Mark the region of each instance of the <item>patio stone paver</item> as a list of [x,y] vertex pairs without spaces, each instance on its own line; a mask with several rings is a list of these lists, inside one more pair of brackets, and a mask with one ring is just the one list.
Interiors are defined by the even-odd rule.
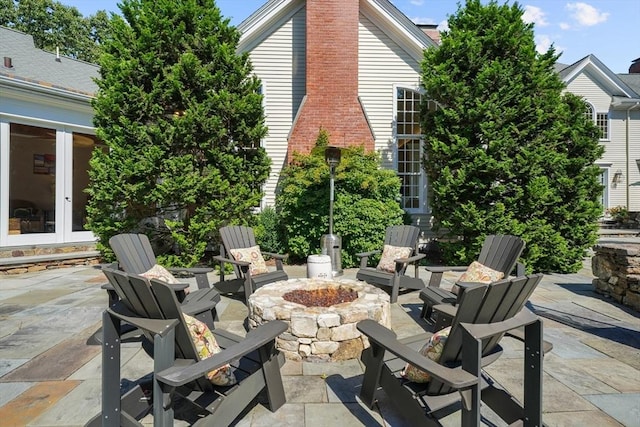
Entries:
[[[91,267],[75,267],[0,278],[0,425],[80,427],[100,411],[101,348],[91,337],[100,327],[101,314],[107,302],[106,293],[99,287],[105,280],[99,271]],[[592,291],[590,266],[587,259],[580,274],[562,275],[546,275],[528,303],[544,320],[545,339],[554,343],[554,348],[544,360],[543,389],[543,418],[548,427],[569,426],[640,427],[640,315]],[[244,427],[303,426],[307,427],[346,426],[365,426],[404,427],[410,425],[381,392],[372,410],[365,407],[358,395],[364,368],[358,359],[333,363],[286,362],[281,370],[288,402],[274,414],[261,404],[264,396],[248,408],[234,425]],[[517,398],[522,397],[523,345],[515,339],[505,337],[503,357],[487,368],[488,372]],[[425,327],[418,319],[422,304],[415,291],[400,294],[397,304],[391,306],[392,327],[400,337],[422,333]],[[148,379],[153,361],[135,339],[122,345],[122,387],[127,388],[140,379]],[[217,325],[241,335],[245,333],[246,307],[242,301],[223,296],[219,309],[220,319]],[[178,407],[175,427],[187,426],[194,417]],[[502,425],[488,409],[483,408],[483,425]],[[291,278],[306,275],[306,266],[285,266]],[[441,422],[445,426],[460,425],[460,413],[453,413]],[[446,290],[460,273],[446,273],[442,285]],[[346,269],[344,278],[354,279],[356,270]],[[152,425],[154,418],[150,415],[142,420],[143,425]],[[428,281],[428,272],[420,268],[421,277]],[[65,347],[75,360],[66,360]],[[210,281],[215,282],[218,276],[211,274]]]
[[640,425],[640,393],[625,393],[621,394],[604,394],[584,396],[596,406],[606,412],[623,425],[628,426]]

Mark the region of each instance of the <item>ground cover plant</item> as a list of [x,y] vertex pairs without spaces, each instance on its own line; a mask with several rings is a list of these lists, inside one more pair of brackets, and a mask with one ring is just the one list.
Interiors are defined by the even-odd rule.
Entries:
[[442,245],[446,262],[467,263],[476,258],[485,235],[501,233],[521,236],[527,244],[522,257],[529,271],[550,272],[574,272],[581,267],[586,251],[596,242],[597,218],[603,213],[599,202],[602,188],[598,181],[599,168],[593,164],[603,153],[595,126],[585,115],[585,103],[579,98],[563,91],[565,86],[553,68],[558,56],[553,47],[541,54],[536,52],[533,26],[522,21],[523,9],[518,5],[499,5],[494,1],[469,0],[448,20],[449,30],[443,33],[441,47],[425,51],[422,67],[422,83],[431,104],[425,104],[423,126],[425,134],[425,166],[430,186],[430,203],[437,231],[445,236],[463,239]]

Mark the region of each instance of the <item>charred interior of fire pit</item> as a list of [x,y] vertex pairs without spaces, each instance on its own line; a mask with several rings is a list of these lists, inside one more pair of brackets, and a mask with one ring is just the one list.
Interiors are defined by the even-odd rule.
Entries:
[[357,299],[358,295],[355,290],[341,286],[337,287],[330,287],[307,290],[294,290],[283,294],[283,299],[309,307],[330,307],[337,304],[351,302]]

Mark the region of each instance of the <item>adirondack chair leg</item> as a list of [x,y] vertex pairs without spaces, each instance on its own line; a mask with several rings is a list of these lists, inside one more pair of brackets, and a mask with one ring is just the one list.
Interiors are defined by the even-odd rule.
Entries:
[[210,286],[208,278],[206,273],[194,273],[194,275],[198,289],[206,289],[210,288]]
[[396,303],[398,298],[399,293],[400,281],[400,275],[396,274],[393,279],[392,283],[392,287],[390,299],[390,303]]
[[172,366],[174,361],[175,343],[175,329],[171,329],[165,336],[154,335],[154,374],[153,387],[154,403],[153,407],[154,427],[173,427],[174,412],[172,404],[172,397],[173,387],[163,387],[157,380],[155,374]]
[[259,349],[259,355],[262,365],[262,369],[266,385],[266,389],[269,408],[273,413],[280,408],[286,401],[285,393],[281,375],[280,376],[281,357],[275,354],[275,341],[268,346],[265,346]]
[[542,321],[538,319],[536,322],[525,326],[525,350],[524,373],[524,426],[542,426],[542,402],[543,350],[543,342]]
[[460,391],[463,398],[462,418],[461,427],[475,427],[480,426],[481,414],[480,415],[481,392],[481,376],[482,340],[477,340],[467,330],[463,328],[463,340],[462,353],[464,356],[462,359],[462,369],[472,374],[478,378],[478,382],[469,390]]
[[439,287],[443,277],[443,272],[431,272],[430,278],[428,286]]
[[375,402],[375,394],[379,386],[379,381],[382,370],[383,369],[385,349],[372,342],[370,348],[362,352],[361,358],[366,367],[360,393],[360,397],[365,405],[369,408],[372,409]]
[[85,427],[114,426],[141,426],[136,420],[137,415],[141,418],[150,410],[144,392],[139,385],[121,397],[120,393],[121,331],[120,320],[110,315],[106,310],[103,314],[102,363],[102,407],[101,412],[86,423]]

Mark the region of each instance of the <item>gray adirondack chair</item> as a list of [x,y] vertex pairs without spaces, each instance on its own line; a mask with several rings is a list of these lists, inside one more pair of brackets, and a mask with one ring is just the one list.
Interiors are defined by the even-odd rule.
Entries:
[[[480,263],[494,270],[504,273],[505,278],[516,268],[516,276],[520,276],[524,275],[524,266],[517,262],[525,246],[525,242],[520,237],[509,235],[488,235],[485,239],[479,256],[477,260]],[[468,266],[427,266],[426,268],[431,274],[428,286],[421,291],[419,296],[424,302],[421,315],[428,321],[431,317],[433,305],[449,303],[455,305],[457,298],[457,285],[450,291],[440,288],[440,285],[444,272],[451,271],[457,271],[462,272],[467,270]]]
[[[141,274],[147,271],[157,263],[154,252],[147,235],[143,234],[124,233],[113,236],[109,240],[109,244],[117,258],[120,268],[124,271],[133,274]],[[193,267],[189,268],[181,267],[172,267],[167,269],[173,273],[186,273],[195,277],[198,289],[210,289],[211,285],[206,274],[213,271],[213,268],[205,267]]]
[[[360,267],[356,274],[356,279],[378,286],[390,288],[391,297],[390,298],[391,303],[396,303],[400,288],[413,289],[421,289],[425,287],[424,282],[419,278],[418,271],[418,261],[426,256],[418,252],[418,240],[420,229],[417,227],[409,225],[389,226],[385,234],[384,244],[399,247],[409,247],[413,248],[413,252],[409,257],[396,260],[395,269],[393,273],[387,272],[368,265],[369,257],[382,251],[378,250],[356,254],[360,259]],[[407,267],[412,264],[415,265],[414,278],[406,274]]]
[[[267,255],[276,261],[276,270],[256,275],[251,275],[249,267],[250,263],[245,261],[236,261],[231,254],[230,250],[248,248],[257,245],[254,233],[252,228],[244,226],[226,226],[219,229],[221,240],[220,255],[213,258],[220,262],[221,280],[216,286],[221,292],[244,292],[245,301],[258,288],[267,284],[283,280],[288,280],[288,275],[284,270],[283,261],[288,256],[269,252],[261,251],[263,255]],[[225,280],[224,269],[226,263],[232,264],[235,275],[235,279],[229,280]]]
[[[148,238],[145,234],[122,233],[110,238],[109,243],[117,259],[117,265],[124,271],[131,274],[142,274],[158,263]],[[189,312],[196,311],[203,307],[211,307],[206,323],[211,327],[217,316],[215,306],[221,299],[219,292],[211,286],[206,273],[213,271],[213,268],[187,268],[177,267],[167,269],[174,273],[186,273],[195,276],[198,289],[186,294],[184,290],[190,286],[186,283],[170,285],[176,293],[179,300],[183,306],[189,306]],[[114,304],[120,297],[108,283],[104,288],[109,292],[110,305]]]
[[[99,426],[143,425],[138,421],[153,409],[154,426],[173,427],[174,415],[173,403],[178,398],[185,399],[207,417],[199,420],[196,425],[229,426],[261,392],[265,389],[269,409],[274,412],[286,402],[280,369],[285,359],[274,346],[276,337],[287,330],[287,324],[281,321],[273,321],[252,330],[244,338],[218,328],[212,331],[223,352],[201,361],[190,336],[174,290],[165,283],[113,270],[110,274],[136,297],[124,300],[106,310],[103,315],[104,338],[102,363],[102,411],[86,425]],[[153,360],[152,405],[145,393],[145,385],[139,384],[121,396],[120,338],[120,322],[126,322],[143,330],[153,341]],[[238,383],[231,386],[216,386],[206,379],[205,373],[227,364],[231,364]],[[124,301],[129,301],[129,307],[125,306]]]
[[[461,409],[463,426],[480,426],[480,400],[487,405],[509,425],[542,426],[542,321],[523,306],[543,276],[533,275],[495,282],[491,285],[479,284],[463,289],[459,306],[439,363],[421,355],[419,350],[429,337],[424,335],[398,340],[394,332],[371,320],[365,320],[358,323],[357,328],[368,337],[371,347],[363,352],[362,360],[366,366],[360,397],[368,406],[372,407],[381,388],[387,397],[413,425],[440,426],[439,419]],[[507,331],[524,327],[525,356],[524,361],[524,407],[483,371],[484,367],[498,359],[502,352],[500,341]],[[410,382],[400,375],[407,362],[431,374],[431,380],[424,384]]]

